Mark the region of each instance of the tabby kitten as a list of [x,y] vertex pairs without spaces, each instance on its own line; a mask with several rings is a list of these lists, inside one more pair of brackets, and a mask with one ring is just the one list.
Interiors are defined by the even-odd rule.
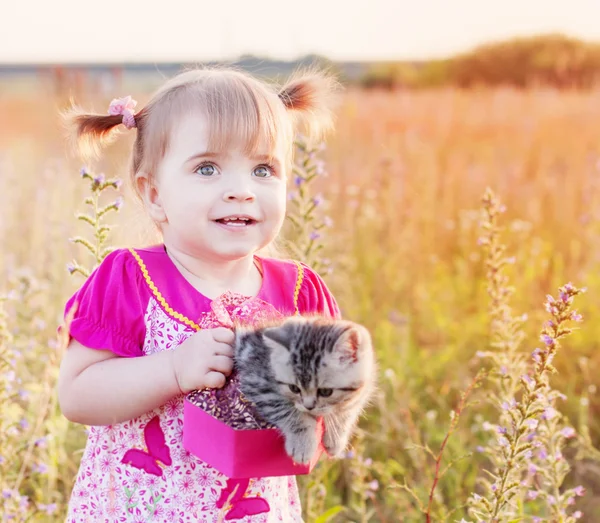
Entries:
[[325,429],[323,444],[329,456],[339,457],[345,449],[360,414],[374,390],[376,372],[374,355],[369,332],[362,326],[352,322],[315,316],[288,318],[279,324],[254,330],[236,329],[235,364],[239,374],[241,391],[255,406],[264,420],[277,427],[284,434],[286,451],[297,464],[310,463],[318,447],[316,429],[318,416],[323,418]]

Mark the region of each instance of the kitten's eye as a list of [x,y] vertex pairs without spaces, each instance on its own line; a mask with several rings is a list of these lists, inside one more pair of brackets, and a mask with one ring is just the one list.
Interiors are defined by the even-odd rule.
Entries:
[[300,394],[301,391],[300,388],[295,385],[291,384],[289,384],[289,388],[292,393],[296,394]]
[[319,389],[318,390],[318,395],[321,397],[330,397],[332,394],[333,393],[333,389],[329,388],[321,388]]
[[216,167],[212,164],[203,164],[196,169],[195,172],[205,177],[210,177],[216,174]]

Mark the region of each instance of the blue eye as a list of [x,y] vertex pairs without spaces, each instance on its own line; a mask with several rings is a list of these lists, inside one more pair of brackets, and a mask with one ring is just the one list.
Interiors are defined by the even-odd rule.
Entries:
[[269,168],[271,167],[265,165],[261,165],[261,166],[256,167],[253,172],[253,174],[257,177],[266,178],[272,176],[273,174],[272,168]]
[[197,168],[195,172],[203,176],[209,177],[214,175],[215,173],[216,175],[216,169],[214,165],[212,164],[204,164]]

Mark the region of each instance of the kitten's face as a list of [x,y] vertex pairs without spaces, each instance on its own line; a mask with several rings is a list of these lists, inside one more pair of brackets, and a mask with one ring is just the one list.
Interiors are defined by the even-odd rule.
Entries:
[[281,394],[293,402],[297,409],[315,416],[324,416],[336,407],[350,403],[359,395],[363,395],[365,384],[369,381],[374,370],[371,342],[368,331],[361,326],[352,323],[333,320],[329,321],[301,318],[293,318],[288,320],[280,327],[268,329],[264,332],[264,340],[271,350],[271,366]]

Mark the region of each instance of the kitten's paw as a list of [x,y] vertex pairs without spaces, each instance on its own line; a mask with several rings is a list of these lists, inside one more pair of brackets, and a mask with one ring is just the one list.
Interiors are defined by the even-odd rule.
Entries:
[[326,430],[323,436],[323,445],[328,455],[333,458],[341,458],[348,444],[348,438],[344,437],[335,437],[332,433],[332,431],[328,431]]
[[318,443],[314,433],[304,433],[299,435],[291,435],[286,438],[285,447],[287,454],[293,459],[295,463],[302,464],[308,464],[312,459],[317,451]]

